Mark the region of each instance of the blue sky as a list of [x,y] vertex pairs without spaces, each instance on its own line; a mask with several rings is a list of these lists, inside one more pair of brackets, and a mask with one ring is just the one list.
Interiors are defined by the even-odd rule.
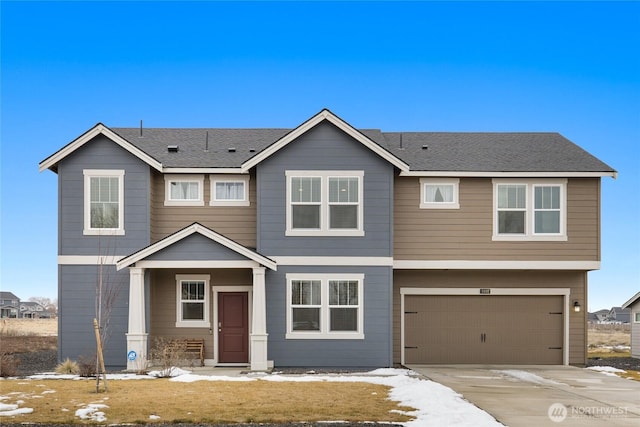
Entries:
[[590,310],[622,304],[640,288],[640,3],[634,2],[471,2],[348,3],[188,2],[1,2],[1,290],[10,290],[24,300],[32,296],[57,297],[57,179],[53,172],[38,173],[38,163],[100,121],[112,127],[136,127],[142,118],[146,127],[294,127],[326,106],[356,127],[399,131],[558,131],[619,171],[618,179],[602,179],[602,270],[589,274]]

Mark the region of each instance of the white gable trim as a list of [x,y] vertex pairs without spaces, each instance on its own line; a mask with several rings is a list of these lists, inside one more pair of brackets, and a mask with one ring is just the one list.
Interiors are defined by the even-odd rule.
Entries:
[[104,135],[118,145],[155,169],[162,172],[162,164],[115,133],[103,124],[99,123],[88,131],[55,153],[44,160],[39,165],[40,172],[53,167],[66,157],[100,134]]
[[276,262],[253,251],[229,239],[198,223],[195,223],[135,253],[124,258],[116,263],[117,271],[129,266],[137,262],[195,233],[198,233],[260,264],[273,270],[277,269]]
[[639,292],[635,294],[635,295],[622,305],[622,308],[630,308],[636,301],[640,299],[640,292]]
[[240,167],[244,173],[264,160],[323,121],[327,121],[333,124],[347,134],[355,139],[402,171],[409,171],[409,166],[401,160],[389,152],[384,149],[343,120],[338,117],[328,110],[324,109],[314,116],[247,161]]
[[514,172],[503,172],[497,171],[493,172],[481,171],[408,171],[402,170],[399,176],[426,177],[480,177],[503,178],[566,178],[579,177],[583,178],[590,177],[611,177],[617,180],[617,172]]

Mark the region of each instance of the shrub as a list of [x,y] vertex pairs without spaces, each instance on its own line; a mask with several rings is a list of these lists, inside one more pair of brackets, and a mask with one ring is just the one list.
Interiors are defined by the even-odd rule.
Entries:
[[78,367],[78,374],[82,377],[94,377],[96,374],[96,357],[95,355],[91,357],[80,356],[77,363]]
[[154,346],[151,350],[151,357],[154,362],[155,363],[159,364],[159,377],[163,378],[170,377],[175,367],[185,360],[186,352],[186,345],[185,341],[173,340],[163,337],[159,337],[154,340]]
[[13,355],[9,354],[0,354],[0,377],[7,377],[16,376],[19,364],[20,364],[20,360]]
[[61,363],[56,367],[55,372],[59,374],[70,374],[77,375],[79,372],[79,368],[78,363],[67,358],[64,362]]

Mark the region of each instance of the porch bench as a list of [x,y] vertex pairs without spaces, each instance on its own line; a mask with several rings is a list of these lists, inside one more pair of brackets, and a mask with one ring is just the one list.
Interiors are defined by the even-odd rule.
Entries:
[[204,339],[187,338],[185,339],[180,339],[179,342],[183,343],[185,347],[185,353],[195,353],[200,361],[200,366],[204,366]]

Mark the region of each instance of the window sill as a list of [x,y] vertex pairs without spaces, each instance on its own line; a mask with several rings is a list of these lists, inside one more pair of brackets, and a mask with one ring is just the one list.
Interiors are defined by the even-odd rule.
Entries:
[[452,210],[457,209],[455,210],[460,209],[460,207],[459,203],[421,203],[420,205],[420,209],[448,209]]
[[365,234],[364,230],[345,230],[341,231],[335,230],[286,230],[285,235],[288,236],[320,237],[363,237]]
[[211,323],[207,321],[178,321],[175,325],[176,328],[211,328]]
[[164,205],[165,206],[204,206],[204,201],[200,200],[188,201],[177,201],[165,200]]
[[116,235],[125,235],[125,230],[121,229],[84,229],[83,231],[83,235],[109,236]]
[[339,332],[330,333],[310,332],[291,332],[286,334],[285,338],[287,339],[318,340],[330,340],[334,339],[339,340],[360,340],[364,339],[364,334],[356,332],[352,333],[346,332],[339,333]]
[[492,235],[492,241],[524,241],[528,242],[545,241],[568,241],[568,237],[565,235]]
[[244,201],[240,200],[236,201],[213,201],[213,200],[209,202],[209,206],[250,206],[250,202],[248,201]]

